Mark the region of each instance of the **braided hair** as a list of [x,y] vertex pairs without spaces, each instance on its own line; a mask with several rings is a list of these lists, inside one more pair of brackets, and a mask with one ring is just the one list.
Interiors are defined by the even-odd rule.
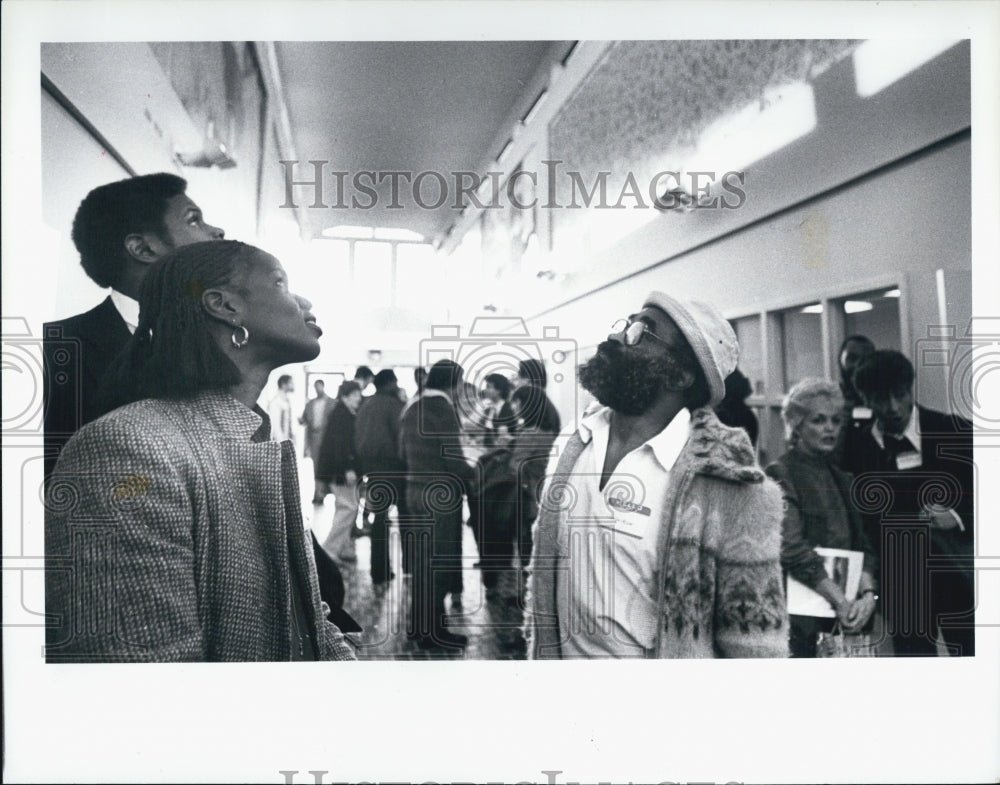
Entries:
[[263,252],[253,246],[229,239],[188,244],[172,251],[151,265],[141,288],[139,323],[133,336],[107,373],[102,394],[105,411],[145,398],[184,398],[207,390],[223,390],[238,384],[242,377],[236,366],[217,345],[209,330],[210,318],[203,307],[201,298],[204,291],[231,283],[238,269],[248,266]]

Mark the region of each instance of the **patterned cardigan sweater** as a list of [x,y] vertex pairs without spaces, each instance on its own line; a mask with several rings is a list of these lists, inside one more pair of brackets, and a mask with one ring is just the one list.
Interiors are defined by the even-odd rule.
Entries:
[[[723,426],[709,407],[692,412],[690,435],[671,472],[664,502],[658,557],[657,589],[659,625],[655,647],[647,656],[661,658],[786,657],[788,627],[779,556],[783,507],[781,492],[756,463],[746,432]],[[585,445],[578,434],[573,434],[543,495],[532,563],[529,629],[529,655],[536,659],[561,657],[556,598],[559,559],[565,558],[565,501],[574,495],[565,486]]]
[[[49,661],[289,661],[308,631],[319,659],[354,659],[353,650],[337,627],[326,620],[327,609],[320,599],[313,554],[305,536],[292,443],[254,440],[265,419],[226,394],[206,393],[184,401],[143,400],[116,410],[80,430],[63,450],[46,492],[46,603],[49,616],[46,653]],[[303,613],[292,613],[296,595]]]

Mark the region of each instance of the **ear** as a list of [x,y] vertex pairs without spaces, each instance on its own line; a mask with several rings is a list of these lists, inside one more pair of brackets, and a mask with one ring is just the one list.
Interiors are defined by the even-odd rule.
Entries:
[[126,252],[133,259],[144,264],[150,264],[154,262],[168,250],[163,242],[155,235],[151,233],[131,233],[124,238],[123,244]]
[[213,288],[202,291],[201,298],[202,304],[208,316],[214,320],[230,326],[235,326],[242,323],[243,308],[241,300],[235,293],[217,288]]
[[691,370],[678,368],[664,380],[663,384],[665,388],[673,392],[680,392],[689,389],[695,382],[695,374]]

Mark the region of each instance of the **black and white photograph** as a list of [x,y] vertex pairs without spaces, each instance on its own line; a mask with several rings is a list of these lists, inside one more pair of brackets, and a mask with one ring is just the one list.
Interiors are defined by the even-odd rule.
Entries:
[[1000,778],[1000,534],[995,523],[1000,279],[1000,3],[594,2],[148,2],[11,2],[3,5],[3,382],[4,780],[12,782],[978,782]]

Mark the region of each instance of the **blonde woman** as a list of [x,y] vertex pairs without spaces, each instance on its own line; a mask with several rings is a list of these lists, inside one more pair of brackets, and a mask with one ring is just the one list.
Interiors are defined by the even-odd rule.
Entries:
[[[786,572],[825,598],[837,614],[835,619],[807,616],[790,615],[792,657],[816,657],[816,635],[821,631],[830,631],[838,620],[846,633],[860,632],[869,622],[877,604],[876,559],[858,511],[851,505],[850,490],[852,476],[837,468],[831,460],[842,424],[844,400],[836,384],[820,379],[806,379],[793,386],[784,400],[781,412],[789,450],[765,470],[782,488],[787,505],[782,527],[781,563]],[[856,599],[848,600],[840,586],[828,576],[816,546],[864,552],[863,572]]]

